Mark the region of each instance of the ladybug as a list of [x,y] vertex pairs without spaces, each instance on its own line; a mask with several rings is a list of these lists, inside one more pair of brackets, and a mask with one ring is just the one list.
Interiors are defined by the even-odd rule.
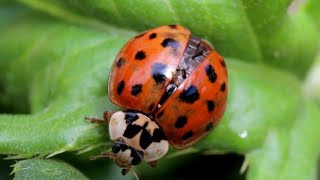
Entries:
[[108,95],[111,102],[125,109],[124,111],[110,112],[105,112],[103,121],[92,117],[86,118],[92,122],[104,122],[109,124],[109,131],[110,139],[114,141],[112,151],[98,156],[112,158],[123,170],[123,175],[132,170],[132,165],[137,165],[143,160],[154,167],[156,161],[165,155],[169,148],[169,144],[176,149],[183,149],[193,145],[208,134],[213,128],[217,126],[223,115],[225,110],[228,88],[227,71],[225,61],[212,47],[209,43],[195,36],[187,29],[178,25],[167,25],[158,27],[144,32],[134,37],[124,46],[115,59],[109,76],[108,89]]

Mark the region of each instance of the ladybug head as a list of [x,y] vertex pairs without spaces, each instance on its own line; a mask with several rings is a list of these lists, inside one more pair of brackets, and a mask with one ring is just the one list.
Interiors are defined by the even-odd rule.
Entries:
[[140,164],[142,160],[143,152],[139,151],[132,147],[127,145],[122,139],[120,139],[115,141],[112,147],[112,151],[99,155],[90,157],[92,161],[93,160],[100,158],[108,158],[113,159],[118,166],[122,168],[122,175],[126,175],[128,172],[132,172],[136,179],[139,179],[136,173],[133,171],[132,166]]
[[129,146],[121,139],[115,141],[112,147],[112,151],[114,155],[114,159],[117,165],[121,167],[122,168],[127,169],[131,167],[131,165],[137,165],[141,163],[142,159],[142,152],[135,149]]

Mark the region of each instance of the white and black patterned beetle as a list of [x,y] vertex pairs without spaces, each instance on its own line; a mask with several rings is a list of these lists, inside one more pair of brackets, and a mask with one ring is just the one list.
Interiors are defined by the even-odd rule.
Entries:
[[141,113],[131,110],[127,110],[125,111],[118,111],[114,113],[106,112],[104,115],[104,120],[100,120],[92,117],[85,118],[94,123],[99,123],[103,122],[109,124],[109,133],[110,139],[114,141],[112,148],[112,152],[108,152],[98,156],[93,157],[92,159],[99,157],[105,157],[114,159],[115,163],[123,169],[122,173],[125,174],[132,170],[132,165],[137,165],[143,160],[152,166],[155,166],[157,160],[164,156],[168,152],[169,144],[163,132],[156,122],[155,122],[145,115]]

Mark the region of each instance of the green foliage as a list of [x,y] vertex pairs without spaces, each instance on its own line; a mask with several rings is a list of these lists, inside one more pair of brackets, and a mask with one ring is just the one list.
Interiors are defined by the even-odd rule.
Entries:
[[34,179],[53,179],[51,180],[58,179],[73,179],[84,180],[88,179],[88,178],[84,176],[81,172],[75,169],[71,166],[68,164],[61,161],[53,160],[31,159],[30,160],[26,160],[22,161],[19,162],[14,165],[13,173],[15,173],[15,180]]
[[[137,169],[147,177],[157,174],[158,177],[166,177],[166,174],[182,164],[193,162],[190,158],[178,158],[181,153],[186,157],[192,153],[195,157],[204,154],[228,153],[232,152],[245,155],[250,168],[246,176],[250,179],[316,179],[316,162],[320,148],[318,141],[320,137],[319,108],[309,97],[320,97],[319,91],[312,90],[316,86],[310,86],[305,90],[303,81],[314,63],[318,52],[320,27],[319,0],[310,0],[293,12],[288,12],[289,0],[276,1],[225,1],[219,0],[205,1],[179,0],[145,1],[52,1],[21,0],[20,3],[0,3],[0,112],[5,114],[0,115],[0,154],[12,159],[39,157],[50,157],[69,152],[80,155],[72,157],[71,161],[87,159],[89,155],[93,155],[111,147],[106,127],[88,123],[84,120],[84,116],[101,117],[103,111],[119,109],[106,98],[107,80],[112,62],[121,47],[138,32],[163,24],[180,24],[190,29],[196,35],[208,39],[225,58],[228,67],[230,91],[226,113],[221,123],[210,135],[193,147],[184,151],[171,151],[156,171],[143,166]],[[14,167],[15,179],[54,178],[61,173],[68,179],[86,179],[81,173],[63,162],[52,160],[31,159],[18,162]],[[84,170],[84,173],[96,178],[97,169]],[[120,174],[112,168],[106,174]],[[61,156],[66,162],[71,159]],[[319,83],[320,79],[314,78]]]

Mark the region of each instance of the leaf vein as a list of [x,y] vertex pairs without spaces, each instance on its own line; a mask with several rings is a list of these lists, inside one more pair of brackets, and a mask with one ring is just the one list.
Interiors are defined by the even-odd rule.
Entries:
[[164,1],[166,4],[169,10],[173,15],[172,17],[173,17],[175,22],[178,23],[182,22],[181,21],[181,20],[178,15],[178,14],[175,9],[174,9],[170,0],[164,0]]
[[118,6],[117,3],[113,0],[111,2],[110,0],[110,4],[113,8],[114,7],[115,12],[117,17],[122,21],[120,22],[125,22],[125,20],[122,13],[121,14]]
[[245,22],[248,29],[248,33],[250,37],[251,35],[251,39],[253,43],[253,45],[257,51],[258,58],[257,62],[262,63],[263,63],[263,59],[262,59],[263,57],[259,41],[257,37],[257,35],[253,28],[248,16],[247,12],[245,10],[245,5],[244,5],[242,0],[238,1],[241,3],[239,3],[242,13],[243,13]]

